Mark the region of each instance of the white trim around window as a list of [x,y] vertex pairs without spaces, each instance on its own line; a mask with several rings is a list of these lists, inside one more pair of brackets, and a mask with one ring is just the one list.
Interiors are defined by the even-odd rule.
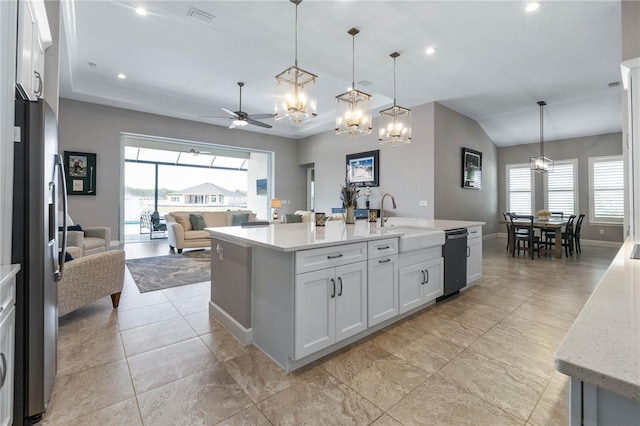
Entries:
[[615,156],[589,157],[589,170],[590,222],[598,224],[622,224],[624,217],[624,174],[623,159],[621,155]]
[[578,195],[578,159],[570,159],[566,160],[558,160],[554,161],[554,172],[544,173],[545,200],[544,201],[545,209],[554,212],[563,212],[565,217],[572,215],[578,215],[579,208]]
[[529,215],[533,214],[533,210],[535,189],[534,179],[532,179],[529,163],[523,163],[519,164],[506,164],[506,174],[505,178],[506,184],[506,207],[507,211],[519,214]]

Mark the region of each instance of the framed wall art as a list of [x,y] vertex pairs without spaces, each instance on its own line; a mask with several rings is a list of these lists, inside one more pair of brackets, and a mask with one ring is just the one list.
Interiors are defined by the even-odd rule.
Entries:
[[466,148],[462,148],[462,187],[469,189],[481,189],[482,185],[482,154],[481,152]]
[[64,151],[64,162],[67,191],[67,195],[96,195],[96,153],[88,153]]
[[379,150],[371,151],[346,155],[347,179],[352,182],[357,186],[363,186],[375,187],[379,186]]

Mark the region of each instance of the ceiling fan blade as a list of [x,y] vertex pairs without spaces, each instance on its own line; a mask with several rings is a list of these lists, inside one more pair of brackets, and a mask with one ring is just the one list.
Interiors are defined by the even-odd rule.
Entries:
[[222,110],[228,114],[235,118],[238,118],[239,116],[238,114],[234,112],[227,108],[223,107],[221,107]]
[[252,114],[248,115],[248,118],[255,119],[265,119],[272,118],[276,115],[274,114]]
[[229,119],[233,119],[232,117],[228,117],[212,116],[198,116],[198,118],[211,119],[223,119],[227,120]]
[[247,121],[250,124],[266,128],[272,128],[272,125],[267,124],[259,121],[254,120],[251,118],[247,118],[246,122]]

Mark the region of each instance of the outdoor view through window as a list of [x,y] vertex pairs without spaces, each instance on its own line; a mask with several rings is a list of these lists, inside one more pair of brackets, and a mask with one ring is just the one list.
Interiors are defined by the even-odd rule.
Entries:
[[145,216],[157,211],[160,217],[171,211],[219,211],[250,208],[255,211],[261,209],[260,203],[266,205],[266,194],[257,193],[255,178],[251,203],[248,199],[249,172],[250,160],[265,154],[238,153],[236,157],[227,157],[205,152],[187,148],[181,152],[125,146],[125,185],[125,235],[131,237],[150,232],[144,220]]

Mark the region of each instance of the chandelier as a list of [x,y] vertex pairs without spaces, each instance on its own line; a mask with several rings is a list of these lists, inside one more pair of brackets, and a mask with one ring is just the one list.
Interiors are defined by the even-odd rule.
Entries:
[[544,156],[544,142],[543,111],[543,107],[546,106],[546,102],[542,101],[538,101],[537,103],[540,107],[540,152],[539,156],[535,157],[530,157],[530,169],[538,173],[553,172],[554,162],[550,159]]
[[372,133],[371,120],[371,97],[370,95],[355,89],[355,37],[360,31],[355,28],[351,28],[348,32],[352,37],[352,84],[348,91],[336,96],[337,103],[336,112],[336,135],[346,135],[353,137],[370,134]]
[[380,145],[387,145],[396,146],[411,143],[411,110],[407,108],[401,107],[396,105],[396,58],[400,56],[399,52],[394,52],[390,54],[394,61],[394,102],[393,107],[380,111],[379,126],[379,141]]
[[295,64],[276,76],[277,81],[275,107],[275,120],[288,119],[293,125],[300,126],[315,120],[317,117],[317,108],[316,85],[317,75],[304,70],[298,67],[297,47],[298,15],[298,6],[303,0],[289,0],[296,5],[295,22]]

